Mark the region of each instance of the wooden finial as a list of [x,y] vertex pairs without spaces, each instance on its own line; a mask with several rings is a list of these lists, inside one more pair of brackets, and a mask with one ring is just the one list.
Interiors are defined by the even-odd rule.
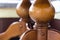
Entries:
[[54,19],[54,16],[55,12],[54,7],[50,4],[48,0],[36,0],[34,4],[32,4],[32,6],[30,8],[29,13],[32,20],[36,22],[37,26],[36,24],[37,36],[37,40],[47,40],[47,34],[48,30],[47,32],[48,24],[48,22],[53,19]]
[[32,6],[30,8],[30,12],[29,13],[32,20],[35,21],[36,25],[35,24],[35,29],[34,30],[30,30],[24,33],[26,35],[23,35],[22,40],[59,40],[60,38],[60,33],[56,32],[56,30],[54,31],[53,29],[49,29],[48,31],[48,22],[53,19],[54,19],[54,15],[55,11],[52,5],[51,6],[48,0],[36,0],[34,4],[32,4]]
[[21,17],[20,21],[16,22],[15,22],[9,26],[9,27],[4,33],[0,34],[0,39],[3,40],[8,40],[13,37],[17,36],[21,36],[23,32],[24,33],[27,29],[26,22],[27,24],[29,17],[29,13],[28,15],[29,11],[28,11],[31,4],[29,0],[24,1],[26,0],[21,0],[16,9],[18,15]]
[[30,4],[31,6],[30,0],[20,0],[22,1],[21,4],[18,4],[16,9],[17,13],[22,19],[23,20],[27,23],[28,23],[29,28],[33,29],[31,28],[34,28],[30,26],[34,24],[34,22],[30,19],[29,14],[29,10]]

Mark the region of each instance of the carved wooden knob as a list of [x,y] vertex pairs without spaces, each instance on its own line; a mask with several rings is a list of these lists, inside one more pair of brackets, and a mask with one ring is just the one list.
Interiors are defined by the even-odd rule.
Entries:
[[31,19],[29,15],[29,11],[30,5],[31,5],[30,0],[21,0],[21,1],[17,6],[16,10],[18,15],[27,23],[28,23],[29,28],[33,29],[33,27],[32,27],[34,23]]
[[36,24],[37,36],[37,40],[47,40],[47,35],[48,29],[47,31],[48,27],[48,22],[53,19],[54,19],[54,15],[55,11],[53,7],[49,2],[48,0],[36,0],[35,3],[32,4],[29,10],[29,13],[32,20],[36,22],[37,26]]
[[29,0],[21,0],[21,1],[17,6],[16,10],[18,15],[22,18],[28,18],[29,16],[29,8],[31,4]]
[[30,16],[32,19],[33,21],[34,19],[34,21],[39,23],[40,21],[40,23],[47,22],[53,19],[54,17],[55,10],[54,10],[53,6],[51,6],[49,2],[47,1],[49,0],[45,1],[45,0],[40,1],[42,0],[38,1],[40,0],[35,0],[37,1],[33,4],[32,5],[30,8],[29,12]]

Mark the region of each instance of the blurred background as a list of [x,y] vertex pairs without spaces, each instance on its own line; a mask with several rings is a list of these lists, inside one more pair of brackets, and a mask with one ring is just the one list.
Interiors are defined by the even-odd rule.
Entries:
[[[22,0],[0,0],[0,18],[11,17],[19,17],[16,13],[16,9],[15,9],[19,1],[20,2]],[[60,13],[60,7],[59,9],[60,5],[60,0],[49,0],[54,7],[57,14],[58,13]],[[30,1],[33,2],[33,0]],[[55,15],[57,16],[58,14]],[[12,15],[11,16],[11,14],[12,14]],[[56,17],[55,16],[55,18],[56,18]]]

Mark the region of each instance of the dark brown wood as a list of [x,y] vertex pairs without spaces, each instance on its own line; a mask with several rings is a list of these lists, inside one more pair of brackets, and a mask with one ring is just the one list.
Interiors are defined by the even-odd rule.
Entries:
[[11,23],[19,20],[19,18],[0,18],[0,33],[5,32],[3,31],[7,31],[6,30]]
[[[47,40],[60,40],[60,32],[54,29],[48,29],[48,35]],[[22,39],[23,40],[37,40],[37,31],[35,30],[31,30],[27,32],[26,32]],[[41,36],[41,38],[42,38],[42,37]]]
[[49,31],[48,29],[48,36],[47,40],[60,40],[60,31],[54,29],[50,29]]
[[51,28],[53,28],[60,31],[60,19],[55,19],[50,22]]

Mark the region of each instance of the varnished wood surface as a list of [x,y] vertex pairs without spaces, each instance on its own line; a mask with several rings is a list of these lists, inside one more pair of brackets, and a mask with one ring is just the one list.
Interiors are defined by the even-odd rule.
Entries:
[[[60,40],[60,31],[57,31],[53,29],[50,30],[49,28],[48,32],[47,36],[48,34],[47,40]],[[37,31],[35,30],[31,30],[29,31],[23,36],[22,40],[37,40]]]
[[34,21],[39,23],[40,22],[46,22],[52,20],[54,17],[55,11],[53,6],[51,5],[50,4],[48,0],[44,0],[46,1],[42,0],[40,3],[40,0],[36,0],[35,3],[32,4],[29,11],[30,17],[33,19],[31,20],[35,20]]
[[34,26],[31,24],[35,24],[34,23],[31,19],[29,15],[29,9],[31,5],[30,0],[21,0],[21,2],[17,5],[16,10],[17,14],[24,20],[25,20],[25,22],[29,25],[27,26],[32,29],[34,28],[30,26]]
[[[54,7],[52,6],[48,0],[36,0],[34,3],[32,3],[31,7],[30,7],[30,9],[29,9],[29,14],[31,18],[37,24],[37,26],[35,25],[37,31],[37,34],[36,35],[37,35],[37,40],[49,40],[47,39],[47,34],[48,34],[48,26],[49,25],[48,22],[49,22],[54,19],[55,10],[54,10]],[[50,40],[50,39],[49,39]]]
[[29,8],[31,4],[29,0],[21,0],[21,3],[18,4],[16,8],[16,11],[17,13],[20,17],[26,19],[24,18],[28,19],[29,17]]
[[23,32],[27,30],[26,25],[23,21],[19,22],[16,22],[12,23],[6,31],[0,34],[0,40],[8,40],[13,37],[18,36],[20,36]]
[[[17,11],[17,13],[21,17],[20,21],[18,22],[16,24],[14,23],[12,25],[10,25],[10,27],[13,27],[8,29],[8,31],[5,32],[6,32],[1,34],[2,36],[0,37],[1,40],[9,40],[11,37],[14,37],[18,35],[21,36],[22,33],[24,33],[28,29],[26,28],[27,26],[26,26],[26,23],[28,23],[28,22],[30,23],[30,21],[29,21],[30,19],[29,19],[31,17],[31,19],[36,23],[37,23],[36,29],[34,30],[34,29],[32,29],[29,31],[26,32],[25,35],[21,39],[23,40],[60,40],[60,31],[59,32],[55,30],[52,29],[51,30],[48,29],[48,22],[54,19],[55,10],[54,10],[54,7],[52,5],[50,5],[50,3],[48,2],[48,0],[43,1],[43,0],[36,0],[36,1],[34,5],[32,4],[32,6],[30,7],[31,4],[29,0],[24,0],[22,2],[20,5],[18,5],[18,7],[17,7],[16,11]],[[29,10],[29,7],[30,7],[30,10]],[[29,14],[31,15],[29,16]],[[10,33],[11,35],[9,35]],[[21,19],[23,19],[21,20]],[[15,24],[15,25],[14,25]],[[32,26],[33,27],[33,26]],[[16,28],[16,29],[15,28]],[[47,30],[48,29],[48,30]]]
[[48,31],[48,40],[60,40],[60,31],[52,29]]

